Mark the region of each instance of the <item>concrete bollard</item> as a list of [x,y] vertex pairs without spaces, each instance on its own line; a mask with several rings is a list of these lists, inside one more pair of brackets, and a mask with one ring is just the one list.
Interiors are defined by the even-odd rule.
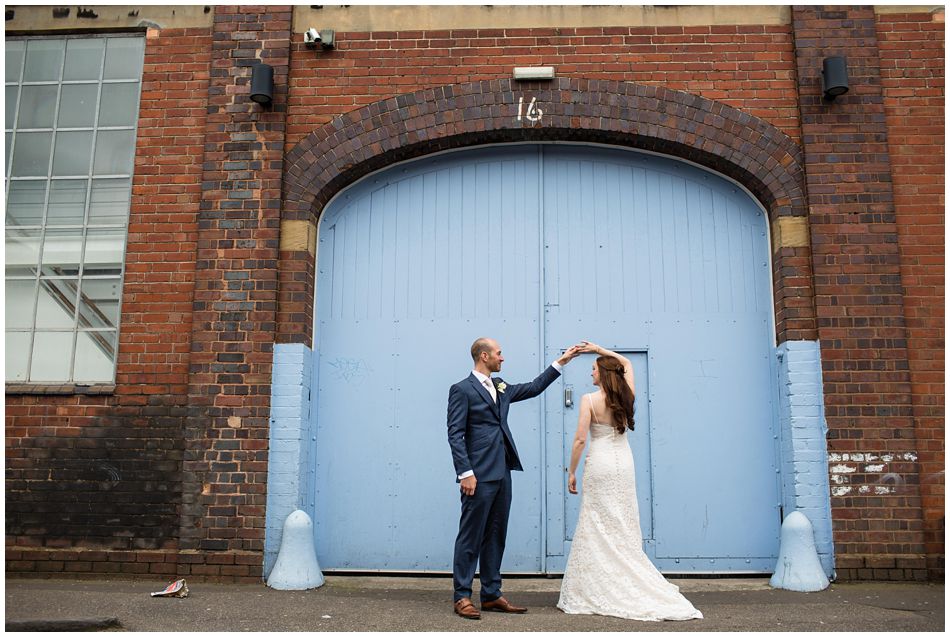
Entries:
[[779,554],[776,567],[770,582],[771,587],[802,592],[814,592],[824,590],[830,583],[825,574],[817,554],[812,525],[809,519],[802,512],[795,511],[788,515],[782,524]]
[[287,517],[284,524],[277,560],[267,580],[267,585],[278,590],[305,590],[321,587],[325,581],[320,569],[316,556],[313,541],[313,525],[309,516],[303,510],[296,510]]

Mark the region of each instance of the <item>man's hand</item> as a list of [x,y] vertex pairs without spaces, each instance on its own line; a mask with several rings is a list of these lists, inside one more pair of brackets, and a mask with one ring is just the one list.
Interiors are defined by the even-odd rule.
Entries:
[[460,488],[463,493],[468,496],[471,496],[475,493],[477,481],[474,475],[462,479],[460,482]]
[[569,348],[566,351],[557,361],[561,366],[565,365],[583,352],[580,345],[574,345]]

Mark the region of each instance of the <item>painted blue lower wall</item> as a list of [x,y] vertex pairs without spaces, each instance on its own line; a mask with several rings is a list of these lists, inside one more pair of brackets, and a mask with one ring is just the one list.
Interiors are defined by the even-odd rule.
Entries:
[[[826,436],[827,430],[824,414],[820,351],[818,342],[792,340],[777,347],[779,386],[779,421],[783,508],[786,515],[797,510],[807,516],[813,525],[816,544],[823,569],[830,579],[834,574],[834,560]],[[264,576],[269,575],[279,551],[283,522],[290,513],[299,508],[312,514],[311,455],[314,449],[310,399],[313,355],[311,349],[301,344],[279,344],[275,346],[272,384],[264,567]]]
[[268,576],[276,560],[279,549],[284,521],[295,509],[302,509],[312,514],[306,505],[309,489],[310,455],[313,449],[310,410],[311,373],[313,357],[310,348],[301,344],[276,344],[274,348],[271,401],[270,430],[265,530],[264,577]]
[[820,349],[818,343],[813,341],[788,341],[777,348],[779,383],[779,421],[781,445],[782,501],[785,516],[795,511],[803,513],[812,523],[820,561],[827,576],[833,579],[834,563],[827,445],[826,441],[827,429],[824,412]]

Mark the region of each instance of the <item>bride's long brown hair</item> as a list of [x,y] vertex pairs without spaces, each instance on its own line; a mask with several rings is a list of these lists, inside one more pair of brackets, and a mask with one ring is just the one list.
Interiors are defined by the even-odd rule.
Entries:
[[610,411],[611,423],[619,434],[623,434],[627,429],[634,430],[634,408],[635,396],[624,378],[624,367],[618,359],[612,356],[600,356],[596,359],[599,375],[599,384],[605,395],[606,408]]

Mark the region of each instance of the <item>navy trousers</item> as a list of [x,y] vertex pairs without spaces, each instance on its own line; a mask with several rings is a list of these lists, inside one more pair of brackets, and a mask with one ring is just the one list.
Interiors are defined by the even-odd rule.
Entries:
[[503,479],[495,481],[478,481],[473,496],[461,495],[461,518],[455,546],[453,570],[454,600],[471,597],[473,580],[478,562],[481,585],[480,597],[483,603],[501,597],[501,564],[504,551],[512,495],[510,471],[506,471]]

